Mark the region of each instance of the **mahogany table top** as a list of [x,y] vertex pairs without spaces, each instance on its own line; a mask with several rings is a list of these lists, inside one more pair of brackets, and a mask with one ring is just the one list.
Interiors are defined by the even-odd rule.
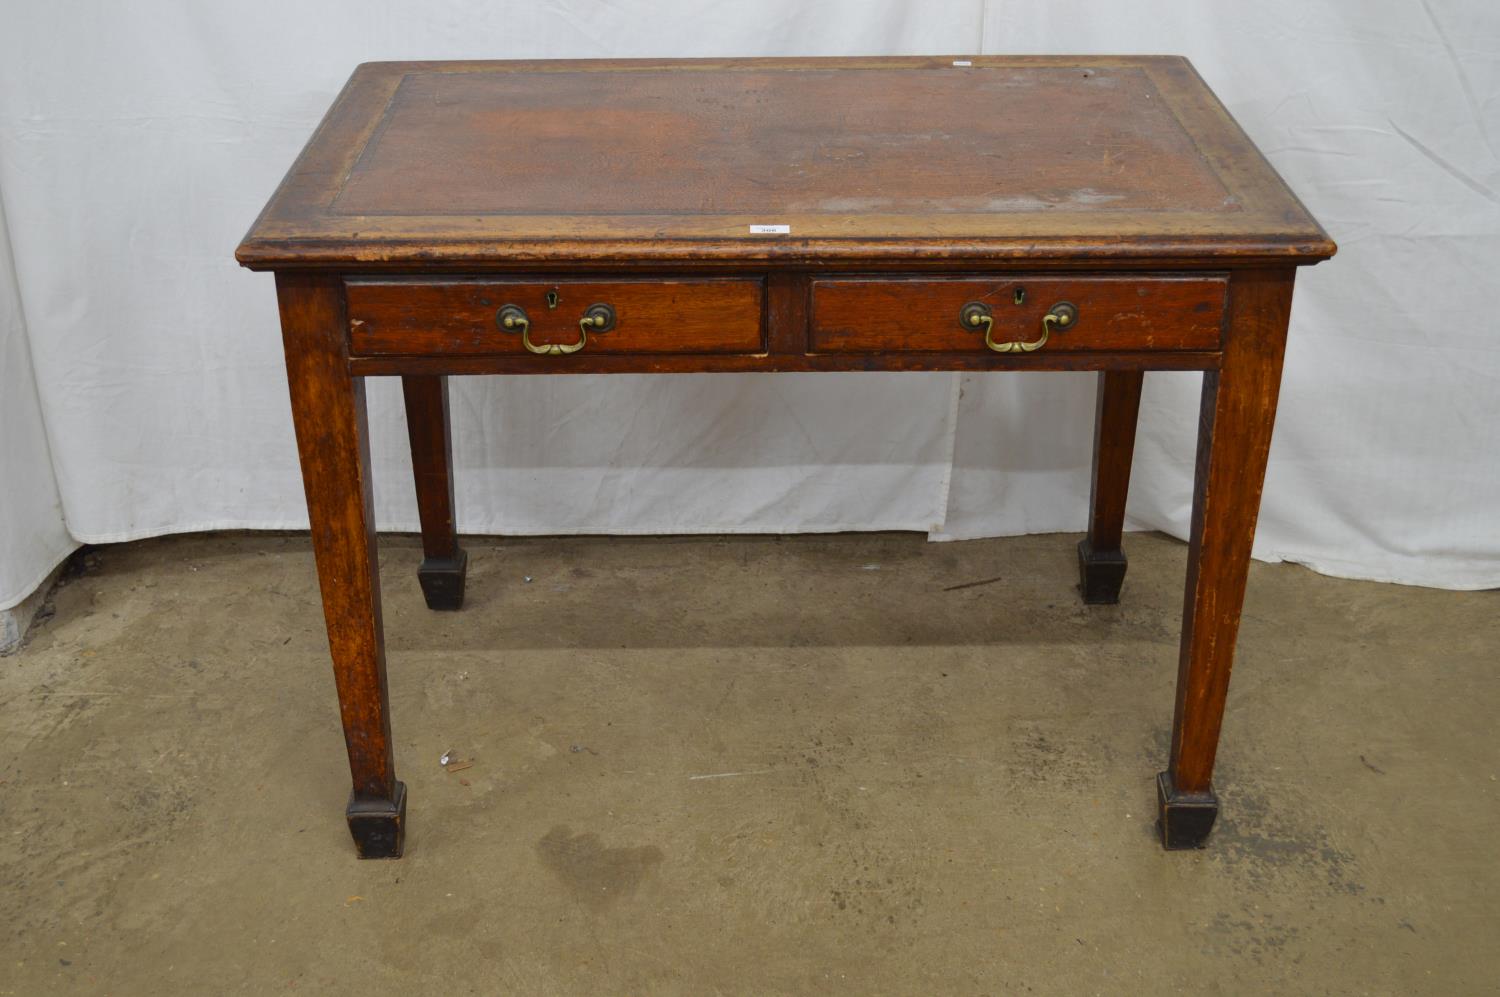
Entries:
[[358,68],[239,249],[239,261],[258,270],[320,266],[375,268],[434,264],[781,263],[819,265],[888,260],[1116,260],[1161,263],[1314,263],[1331,255],[1335,247],[1187,62],[1179,57],[977,57],[909,58],[370,63]]

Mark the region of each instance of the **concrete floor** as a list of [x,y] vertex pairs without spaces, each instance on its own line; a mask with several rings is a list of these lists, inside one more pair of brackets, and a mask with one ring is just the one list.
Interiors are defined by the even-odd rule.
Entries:
[[[111,547],[55,593],[55,613],[0,670],[0,994],[466,994],[1495,993],[1500,976],[1500,737],[1500,594],[1443,592],[1332,580],[1289,565],[1254,567],[1217,778],[1225,809],[1208,851],[1163,854],[1153,834],[1153,777],[1165,759],[1186,548],[1160,536],[1131,536],[1124,604],[1085,609],[1076,598],[1072,536],[935,544],[910,535],[696,539],[470,540],[469,606],[459,614],[429,614],[414,582],[419,551],[411,537],[381,541],[397,764],[411,794],[407,858],[398,862],[356,862],[342,821],[347,779],[308,538],[259,534],[172,538]],[[438,766],[446,749],[475,762],[459,773]]]

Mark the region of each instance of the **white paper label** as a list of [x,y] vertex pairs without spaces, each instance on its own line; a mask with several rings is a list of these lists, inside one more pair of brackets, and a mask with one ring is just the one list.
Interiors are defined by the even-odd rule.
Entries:
[[751,224],[749,227],[750,234],[790,234],[790,226],[783,224]]
[[973,64],[971,60],[954,60],[951,64],[955,67],[972,67]]

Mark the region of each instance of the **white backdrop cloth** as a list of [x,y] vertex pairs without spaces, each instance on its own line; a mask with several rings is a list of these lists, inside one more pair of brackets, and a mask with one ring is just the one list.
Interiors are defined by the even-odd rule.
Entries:
[[[1494,303],[1500,260],[1500,8],[1493,0],[1284,0],[1201,2],[750,0],[746,2],[463,2],[41,3],[0,1],[0,203],[14,266],[0,265],[0,608],[20,600],[73,545],[211,528],[306,527],[270,277],[239,270],[230,253],[355,63],[381,59],[776,55],[1165,52],[1187,54],[1342,247],[1338,257],[1301,275],[1256,553],[1342,575],[1460,588],[1500,586],[1500,349]],[[459,528],[489,533],[921,530],[943,539],[1083,528],[1094,387],[1093,375],[836,374],[454,379]],[[1148,375],[1128,517],[1131,525],[1183,536],[1188,522],[1199,375]],[[380,528],[414,530],[416,518],[396,384],[371,381],[371,417]]]

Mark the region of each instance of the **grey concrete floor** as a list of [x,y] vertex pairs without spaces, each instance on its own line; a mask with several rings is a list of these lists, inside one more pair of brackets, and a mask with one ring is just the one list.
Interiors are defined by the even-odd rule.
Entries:
[[[1084,608],[1074,592],[1073,536],[938,544],[907,535],[775,538],[470,540],[469,605],[458,615],[427,612],[414,579],[420,552],[411,537],[382,538],[382,573],[397,762],[411,796],[407,857],[397,862],[356,862],[341,817],[348,784],[308,538],[243,534],[173,538],[112,547],[55,594],[55,612],[0,672],[0,994],[478,994],[1483,993],[1500,982],[1500,738],[1500,593],[1445,593],[1324,578],[1294,566],[1254,566],[1216,781],[1226,809],[1208,851],[1164,854],[1152,834],[1153,777],[1165,759],[1186,548],[1160,536],[1129,536],[1131,568],[1121,606]],[[474,762],[458,773],[437,764],[448,749]]]

